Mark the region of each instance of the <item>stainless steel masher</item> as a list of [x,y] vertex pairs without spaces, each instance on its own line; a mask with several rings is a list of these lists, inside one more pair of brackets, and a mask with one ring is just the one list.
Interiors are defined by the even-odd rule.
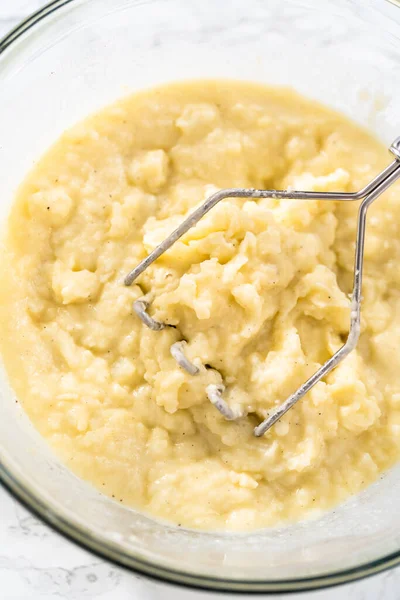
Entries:
[[[400,136],[392,144],[389,149],[396,159],[360,191],[347,193],[339,192],[290,191],[231,188],[221,190],[211,195],[200,207],[195,210],[160,244],[125,277],[124,284],[129,286],[155,261],[189,230],[199,222],[203,216],[225,198],[264,198],[306,200],[353,201],[362,200],[358,211],[353,286],[350,317],[350,330],[346,341],[343,346],[269,416],[254,429],[254,435],[258,437],[264,434],[318,382],[338,365],[356,346],[360,333],[360,317],[364,248],[367,210],[372,203],[400,177]],[[234,420],[244,415],[236,413],[223,399],[224,385],[210,385],[205,389],[208,398],[227,420]],[[133,307],[135,312],[145,325],[156,332],[168,326],[155,320],[148,314],[149,302],[147,296],[135,301]],[[180,341],[171,345],[171,354],[180,366],[193,376],[199,373],[199,368],[189,361],[184,353],[185,341]]]

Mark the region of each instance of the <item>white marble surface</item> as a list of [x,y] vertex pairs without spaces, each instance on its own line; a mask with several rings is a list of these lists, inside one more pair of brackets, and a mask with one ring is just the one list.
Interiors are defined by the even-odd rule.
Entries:
[[[96,599],[103,600],[172,600],[222,597],[212,594],[204,594],[162,585],[131,574],[113,566],[84,551],[67,541],[40,522],[14,501],[4,490],[0,490],[0,599],[6,600],[40,600],[53,597],[70,600]],[[285,598],[311,600],[396,600],[400,600],[400,568],[363,581],[333,589],[312,593],[287,596],[275,596],[281,600]],[[25,16],[44,4],[42,0],[0,0],[0,36]]]
[[[158,584],[115,567],[82,550],[64,539],[34,517],[8,496],[4,490],[0,489],[0,599],[5,600],[43,600],[54,598],[69,600],[212,600],[237,597],[202,593]],[[317,592],[279,596],[267,596],[276,600],[361,600],[400,600],[400,570],[398,569],[352,584]]]

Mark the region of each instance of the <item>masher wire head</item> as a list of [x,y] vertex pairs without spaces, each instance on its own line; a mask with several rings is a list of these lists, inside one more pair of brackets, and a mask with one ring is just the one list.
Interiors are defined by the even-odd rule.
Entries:
[[[308,200],[351,201],[362,200],[358,210],[354,268],[349,334],[343,346],[329,359],[303,384],[254,429],[254,436],[260,437],[269,429],[317,383],[331,371],[356,347],[360,333],[361,296],[366,223],[366,217],[369,206],[400,177],[400,135],[388,149],[395,156],[395,160],[362,189],[357,192],[333,192],[262,190],[241,188],[230,188],[221,190],[211,195],[201,206],[196,209],[160,244],[125,277],[124,284],[129,286],[154,262],[222,200],[228,198],[262,198]],[[209,400],[227,420],[235,420],[245,415],[232,410],[223,398],[225,385],[208,385],[205,392]],[[150,304],[147,296],[134,301],[134,311],[146,326],[155,331],[160,331],[169,325],[154,320],[147,312]],[[199,373],[200,369],[186,358],[184,351],[186,343],[183,339],[171,346],[171,354],[180,366],[193,376]]]

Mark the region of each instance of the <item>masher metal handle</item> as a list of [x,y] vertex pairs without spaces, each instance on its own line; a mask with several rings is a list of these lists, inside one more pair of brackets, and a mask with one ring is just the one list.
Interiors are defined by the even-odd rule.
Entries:
[[302,385],[267,418],[254,429],[254,433],[257,437],[261,436],[267,431],[317,383],[331,371],[356,347],[360,334],[361,299],[362,285],[366,222],[366,217],[369,206],[400,177],[400,136],[389,149],[396,155],[396,160],[375,179],[370,185],[379,180],[378,184],[366,195],[359,208],[357,222],[357,235],[356,240],[353,285],[350,319],[350,330],[345,344],[329,359]]

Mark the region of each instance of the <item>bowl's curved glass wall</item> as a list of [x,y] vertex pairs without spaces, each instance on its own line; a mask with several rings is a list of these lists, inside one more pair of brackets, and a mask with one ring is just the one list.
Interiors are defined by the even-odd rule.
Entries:
[[[400,134],[400,79],[397,75],[400,64],[400,7],[383,0],[335,0],[328,3],[311,0],[232,0],[223,3],[212,0],[62,0],[55,2],[44,18],[32,20],[31,27],[0,45],[0,216],[3,225],[16,188],[33,161],[65,128],[120,95],[172,80],[206,77],[238,78],[295,87],[298,91],[339,109],[374,131],[386,144]],[[180,530],[154,521],[109,500],[77,478],[60,465],[20,411],[3,373],[0,386],[0,435],[2,478],[9,487],[47,520],[91,548],[130,567],[165,578],[215,588],[251,590],[287,590],[293,587],[314,587],[358,576],[398,561],[400,548],[400,513],[396,510],[400,491],[400,469],[393,470],[363,494],[316,521],[245,536],[218,535]]]

